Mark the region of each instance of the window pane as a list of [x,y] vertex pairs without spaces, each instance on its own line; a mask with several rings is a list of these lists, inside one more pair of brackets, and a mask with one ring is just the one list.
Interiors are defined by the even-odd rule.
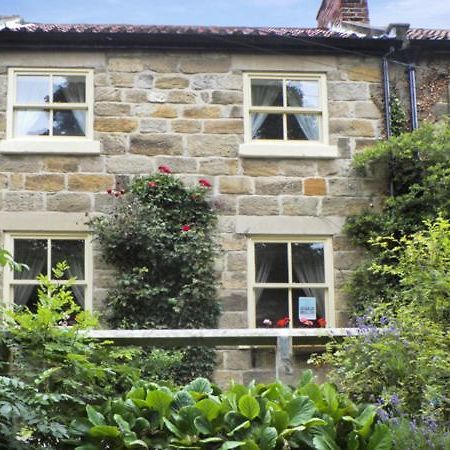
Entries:
[[257,283],[288,283],[288,268],[287,247],[287,243],[255,243],[255,279]]
[[287,117],[287,134],[288,140],[319,140],[320,133],[319,132],[319,116],[311,114],[288,114]]
[[16,78],[16,102],[27,104],[36,103],[41,104],[50,102],[49,94],[50,96],[49,87],[49,75],[18,75]]
[[23,111],[15,111],[14,118],[14,137],[27,136],[49,136],[49,112],[40,110],[25,110]]
[[51,264],[54,268],[58,262],[66,261],[70,267],[65,275],[64,279],[67,279],[71,277],[75,277],[79,280],[84,280],[85,278],[84,253],[85,245],[85,240],[51,240]]
[[54,110],[53,117],[53,135],[58,136],[85,136],[86,124],[86,111],[74,110]]
[[292,277],[294,283],[325,283],[324,251],[324,243],[292,243],[292,269],[293,273]]
[[319,93],[319,83],[316,81],[310,81],[289,80],[287,83],[287,106],[294,107],[300,107],[319,108],[320,104]]
[[293,289],[292,293],[293,309],[293,327],[298,328],[323,328],[325,324],[324,321],[326,319],[325,312],[325,289],[308,289]]
[[14,242],[14,253],[13,251],[14,259],[18,262],[28,265],[29,270],[24,270],[21,272],[14,272],[14,279],[20,279],[35,280],[39,274],[47,274],[47,239],[15,239]]
[[272,323],[272,327],[277,327],[277,322],[282,319],[289,316],[288,301],[288,289],[255,289],[256,320],[256,327],[265,327],[264,320],[269,319]]
[[272,139],[283,140],[283,116],[280,114],[253,113],[251,114],[252,134],[252,139]]
[[64,103],[84,103],[86,98],[85,76],[73,75],[68,76],[53,76],[53,102]]
[[36,311],[36,307],[38,298],[38,285],[29,285],[25,286],[13,286],[13,301],[15,305],[23,306],[27,307],[34,312]]
[[251,79],[251,88],[252,106],[283,106],[283,97],[282,80],[258,79]]

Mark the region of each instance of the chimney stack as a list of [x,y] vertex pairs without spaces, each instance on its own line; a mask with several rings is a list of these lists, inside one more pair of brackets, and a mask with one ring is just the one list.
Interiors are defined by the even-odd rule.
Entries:
[[322,0],[322,3],[320,7],[316,18],[319,28],[329,28],[337,26],[345,25],[345,23],[359,24],[369,25],[369,21],[368,0]]

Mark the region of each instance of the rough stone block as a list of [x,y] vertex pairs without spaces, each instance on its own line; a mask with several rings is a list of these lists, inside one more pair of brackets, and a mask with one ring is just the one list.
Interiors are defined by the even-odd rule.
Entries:
[[190,106],[184,108],[183,115],[184,117],[189,118],[199,119],[218,118],[221,116],[221,110],[219,106]]
[[64,172],[62,173],[71,172],[77,172],[79,167],[79,157],[71,156],[48,156],[43,161],[43,171],[48,172]]
[[213,175],[233,175],[237,173],[238,165],[237,159],[225,158],[207,158],[209,159],[200,160],[200,165],[199,172],[204,174]]
[[219,328],[228,328],[232,329],[241,328],[248,328],[247,316],[247,312],[223,312],[219,320]]
[[123,118],[115,118],[107,117],[109,118],[98,117],[95,121],[94,127],[96,131],[105,132],[119,132],[128,133],[134,131],[137,127],[137,122],[135,119]]
[[353,170],[352,165],[352,161],[349,159],[336,159],[332,160],[321,160],[317,162],[317,172],[319,176],[328,177],[339,176],[343,176],[343,177],[352,175]]
[[110,175],[98,175],[74,174],[68,176],[68,188],[70,191],[87,192],[95,192],[104,191],[114,185],[114,177]]
[[177,110],[175,107],[167,105],[157,105],[153,106],[152,111],[150,115],[153,117],[168,118],[176,118],[178,115]]
[[59,191],[64,189],[65,185],[64,175],[50,174],[41,174],[39,175],[27,175],[25,182],[25,188],[26,190],[47,192],[52,191]]
[[282,214],[289,216],[316,216],[318,213],[318,207],[319,201],[317,198],[294,196],[287,196],[281,198],[282,206]]
[[344,197],[327,197],[322,200],[322,210],[321,212],[323,216],[345,216],[354,215],[360,213],[363,209],[368,208],[371,202],[367,199],[362,198]]
[[112,72],[141,72],[144,68],[143,62],[141,58],[135,57],[113,57],[109,59],[108,70]]
[[6,211],[38,211],[43,210],[43,194],[39,193],[19,192],[5,192],[3,202],[3,209]]
[[142,133],[163,133],[167,132],[168,128],[168,121],[163,119],[142,119],[140,122],[140,126],[139,128]]
[[105,171],[105,167],[104,156],[100,155],[96,156],[84,156],[83,158],[79,158],[79,164],[80,172],[100,173]]
[[347,73],[350,80],[357,81],[376,82],[380,82],[382,78],[381,69],[380,64],[372,64],[366,63],[364,64],[359,64],[354,66],[349,69]]
[[142,58],[143,61],[146,68],[155,72],[162,73],[166,73],[175,72],[177,68],[178,62],[178,57],[173,55],[168,55],[163,53],[157,52],[159,53],[154,53]]
[[125,116],[130,114],[130,106],[122,103],[117,103],[104,102],[95,104],[95,115],[100,116]]
[[213,380],[217,385],[223,389],[229,388],[232,384],[232,382],[240,384],[244,383],[243,382],[243,375],[242,371],[238,371],[218,370],[216,369],[213,375]]
[[42,161],[41,157],[33,155],[34,156],[28,155],[0,155],[0,167],[2,172],[27,173],[33,173],[40,172],[42,167]]
[[196,73],[218,73],[230,71],[231,59],[229,55],[223,55],[206,53],[199,55],[191,55],[180,58],[180,72],[191,74]]
[[99,87],[95,89],[95,101],[98,102],[113,102],[120,101],[121,99],[121,93],[119,89],[111,87]]
[[154,75],[149,72],[142,72],[137,76],[136,81],[136,86],[137,88],[146,89],[150,89],[153,87]]
[[243,134],[243,121],[239,119],[217,119],[215,120],[206,120],[204,124],[203,133],[219,134]]
[[196,96],[194,93],[185,91],[179,91],[173,90],[168,93],[167,100],[168,103],[189,104],[195,103],[196,101]]
[[328,82],[328,101],[356,101],[360,100],[364,101],[369,100],[370,96],[369,87],[367,83],[361,82]]
[[110,78],[111,84],[115,87],[134,87],[135,77],[134,73],[116,73],[112,72],[114,73],[110,73]]
[[238,203],[238,213],[242,215],[279,215],[279,209],[278,198],[271,196],[244,196],[239,198]]
[[83,193],[57,193],[53,194],[47,194],[47,208],[49,211],[72,212],[82,212],[91,210],[91,198],[89,194]]
[[239,104],[239,105],[243,103],[243,96],[241,92],[235,91],[213,91],[211,98],[211,103],[218,104],[228,105],[229,104]]
[[161,76],[156,78],[155,83],[155,87],[161,89],[181,89],[185,88],[189,86],[189,79],[179,76]]
[[102,144],[102,152],[105,154],[117,154],[126,153],[128,149],[129,142],[128,141],[128,135],[124,134],[105,134],[100,135],[100,140]]
[[175,120],[171,121],[171,128],[173,132],[182,133],[196,133],[200,132],[201,128],[201,122],[197,120],[185,119],[177,119],[179,120]]
[[224,351],[224,368],[230,370],[248,370],[252,368],[251,361],[251,351],[246,349],[245,350],[228,350]]
[[243,159],[242,162],[244,176],[245,175],[257,177],[262,176],[274,176],[279,174],[279,170],[278,161],[274,160],[266,159]]
[[229,252],[226,256],[226,266],[228,271],[238,271],[247,272],[247,253],[243,251],[238,252]]
[[322,178],[308,178],[304,180],[304,195],[313,196],[323,196],[327,194],[327,191],[326,180]]
[[125,89],[123,93],[123,98],[125,102],[132,103],[144,103],[146,102],[148,97],[148,93],[146,90],[138,89]]
[[329,116],[332,118],[338,117],[343,118],[355,117],[354,104],[351,102],[341,101],[339,102],[328,102],[328,108]]
[[222,176],[219,180],[219,189],[221,193],[230,194],[248,194],[252,192],[253,186],[252,179],[248,177],[236,176]]
[[361,137],[375,137],[376,133],[376,125],[373,121],[365,119],[330,119],[330,133],[339,135]]
[[260,177],[255,179],[255,193],[258,195],[279,195],[286,194],[301,195],[303,191],[303,181],[300,179],[275,177],[277,178],[267,177]]
[[24,183],[25,175],[23,174],[10,174],[9,178],[9,182],[8,186],[9,190],[23,190],[24,188]]
[[237,203],[237,197],[234,195],[229,195],[223,194],[221,195],[215,195],[212,200],[213,205],[219,215],[227,215],[236,213]]
[[166,91],[162,91],[152,90],[148,93],[147,98],[148,96],[148,101],[152,103],[164,103],[168,101],[168,94],[170,94]]
[[372,119],[380,119],[383,115],[376,105],[372,102],[355,102],[355,116],[359,118]]
[[237,157],[239,145],[240,140],[234,136],[220,135],[200,135],[196,136],[188,136],[187,141],[187,150],[190,156],[206,156]]
[[148,173],[154,171],[154,165],[152,159],[144,156],[136,155],[125,155],[123,156],[111,156],[106,159],[106,169],[108,173],[123,174],[135,174]]
[[155,135],[150,135],[131,137],[130,152],[133,153],[151,156],[168,154],[169,155],[181,155],[183,151],[182,137],[177,135],[161,134],[153,134]]
[[161,165],[166,165],[170,167],[174,173],[197,173],[197,160],[194,158],[172,157],[157,157],[156,159],[155,166],[159,167]]

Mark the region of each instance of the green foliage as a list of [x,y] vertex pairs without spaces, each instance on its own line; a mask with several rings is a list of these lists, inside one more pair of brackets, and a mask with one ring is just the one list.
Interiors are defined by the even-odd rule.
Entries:
[[403,107],[400,99],[394,90],[391,95],[390,101],[391,117],[391,131],[393,136],[398,136],[403,133],[408,131],[408,122],[407,115]]
[[[394,194],[386,200],[381,212],[367,211],[358,216],[349,219],[345,229],[356,244],[364,247],[369,251],[370,257],[369,265],[374,262],[380,265],[387,263],[391,264],[395,262],[395,254],[389,252],[391,247],[372,246],[372,242],[380,236],[392,236],[397,239],[423,229],[424,220],[434,220],[440,213],[444,218],[450,216],[450,126],[446,123],[435,125],[424,125],[419,129],[411,133],[405,133],[378,144],[355,157],[355,166],[362,170],[372,164],[386,163],[390,165]],[[349,291],[356,314],[362,313],[370,306],[390,300],[393,292],[397,291],[398,279],[397,274],[385,272],[367,274],[367,264],[357,269],[350,285]]]
[[376,406],[358,406],[339,394],[331,384],[318,385],[313,382],[311,373],[306,373],[298,387],[293,389],[279,383],[251,385],[247,387],[235,383],[228,391],[222,392],[205,379],[197,379],[183,388],[171,390],[163,386],[139,383],[121,400],[109,401],[100,408],[87,407],[86,418],[74,421],[72,425],[80,437],[70,444],[78,450],[123,449],[129,448],[154,449],[193,449],[224,450],[236,448],[244,450],[277,450],[294,448],[325,450],[335,449],[388,450],[392,448],[392,439],[388,426],[377,422]]
[[372,262],[367,271],[373,274],[386,274],[397,277],[397,289],[391,291],[391,301],[379,305],[358,321],[363,333],[359,336],[345,339],[343,343],[330,345],[327,353],[315,361],[330,364],[333,368],[330,373],[331,378],[350,395],[360,401],[397,398],[401,405],[401,411],[409,420],[416,419],[419,427],[431,419],[441,428],[448,429],[450,421],[450,331],[449,327],[450,307],[450,222],[439,216],[435,221],[426,223],[426,229],[410,236],[381,238],[374,240],[372,244],[381,248],[380,252],[386,252],[385,263]]
[[0,442],[6,442],[9,449],[60,448],[60,439],[67,436],[67,426],[73,417],[81,413],[86,403],[98,403],[113,395],[124,393],[141,374],[142,366],[147,374],[166,376],[174,364],[179,362],[177,355],[169,358],[155,351],[143,361],[139,349],[114,347],[107,342],[97,342],[86,338],[83,333],[88,329],[96,325],[97,321],[89,312],[82,311],[74,301],[70,288],[74,280],[61,280],[69,267],[62,261],[53,271],[53,278],[57,281],[50,281],[47,276],[38,276],[39,282],[37,310],[33,312],[26,308],[2,311],[4,320],[1,339],[10,356],[2,363],[4,371],[8,376],[0,378]]
[[[198,186],[188,187],[169,173],[169,168],[162,166],[157,174],[137,179],[133,182],[129,193],[118,199],[116,206],[112,213],[94,220],[92,226],[101,246],[105,259],[118,269],[117,286],[108,292],[107,302],[110,313],[109,322],[114,328],[216,328],[220,309],[216,296],[216,281],[214,275],[214,261],[217,254],[217,248],[212,236],[216,222],[216,216],[206,200],[208,182],[204,180]],[[214,354],[210,349],[188,348],[182,365],[177,370],[177,381],[188,381],[196,376],[210,374],[214,366]]]

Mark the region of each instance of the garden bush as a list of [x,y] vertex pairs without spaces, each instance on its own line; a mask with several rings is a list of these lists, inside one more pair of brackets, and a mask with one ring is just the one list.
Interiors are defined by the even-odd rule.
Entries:
[[66,444],[79,450],[126,449],[188,449],[227,450],[235,448],[244,450],[301,449],[332,450],[346,449],[387,450],[391,448],[391,435],[388,427],[377,420],[377,407],[370,405],[356,405],[344,396],[338,393],[332,384],[318,385],[314,383],[311,372],[306,372],[295,390],[280,383],[243,385],[235,384],[223,392],[204,378],[198,378],[182,388],[174,390],[152,383],[139,383],[123,399],[107,401],[101,408],[87,405],[85,418],[74,421],[72,425],[79,438]]
[[[111,213],[98,218],[91,223],[102,250],[105,260],[117,269],[117,285],[108,292],[106,301],[109,313],[109,324],[115,328],[157,328],[161,329],[186,328],[216,328],[221,307],[216,298],[216,284],[214,265],[217,249],[213,235],[216,223],[216,215],[206,199],[210,185],[206,179],[200,179],[196,186],[188,186],[170,173],[170,167],[160,165],[158,173],[133,180],[128,193],[109,190],[115,205]],[[205,348],[187,348],[183,349],[185,356],[175,375],[179,382],[185,382],[199,375],[208,376],[213,372],[215,356],[213,350]]]

